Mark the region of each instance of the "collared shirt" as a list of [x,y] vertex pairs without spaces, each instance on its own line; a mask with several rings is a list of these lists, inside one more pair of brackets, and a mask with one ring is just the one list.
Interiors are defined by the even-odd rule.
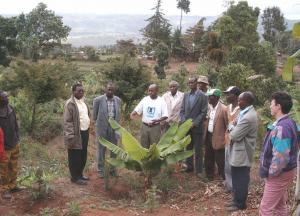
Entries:
[[173,96],[170,91],[167,91],[162,97],[165,101],[166,102],[168,111],[169,117],[166,121],[167,123],[178,122],[180,117],[180,110],[183,99],[184,94],[182,92],[178,91],[177,91],[175,95]]
[[178,90],[175,95],[172,95],[170,91],[169,93],[169,97],[171,102],[171,110],[173,110],[175,106],[179,103],[181,99],[179,95],[179,94]]
[[90,123],[90,118],[89,118],[87,105],[85,103],[83,98],[79,100],[74,97],[76,105],[77,105],[79,113],[80,125],[80,130],[84,131],[89,129]]
[[240,110],[240,112],[238,117],[238,121],[236,122],[239,122],[243,117],[253,106],[254,105],[251,105],[245,108],[246,109]]
[[209,115],[208,130],[208,132],[213,133],[214,124],[215,114],[216,116],[216,111],[218,107],[220,102],[219,101],[215,107],[211,107],[211,109]]
[[115,109],[113,97],[112,99],[110,99],[106,97],[107,104],[108,116],[108,117],[113,118],[115,118]]
[[196,98],[196,91],[192,92],[191,90],[189,96],[188,100],[189,98],[189,104],[191,108],[192,106],[193,105]]

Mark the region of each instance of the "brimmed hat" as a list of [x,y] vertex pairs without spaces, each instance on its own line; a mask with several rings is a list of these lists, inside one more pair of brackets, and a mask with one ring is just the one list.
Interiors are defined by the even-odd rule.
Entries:
[[222,93],[220,89],[211,89],[207,92],[207,96],[215,96],[220,97]]
[[237,96],[239,96],[241,92],[241,91],[238,87],[234,86],[230,86],[230,88],[229,86],[225,92],[224,90],[224,93],[228,93],[233,94]]
[[197,81],[197,82],[201,82],[207,84],[209,84],[208,77],[206,76],[201,75],[201,77],[200,75]]

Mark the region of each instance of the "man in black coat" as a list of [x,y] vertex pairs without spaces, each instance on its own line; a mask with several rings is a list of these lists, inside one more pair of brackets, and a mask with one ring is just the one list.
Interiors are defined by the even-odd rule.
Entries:
[[197,175],[202,173],[203,169],[203,152],[202,148],[203,144],[202,142],[203,130],[203,121],[207,113],[208,105],[208,100],[206,95],[201,91],[197,89],[197,78],[193,77],[188,79],[188,84],[190,88],[190,91],[185,93],[182,104],[180,114],[180,121],[183,122],[189,119],[193,119],[193,126],[189,132],[189,134],[191,137],[191,143],[187,146],[187,150],[195,149],[195,167],[193,161],[193,156],[187,159],[186,162],[187,167],[186,172],[192,172],[195,170]]

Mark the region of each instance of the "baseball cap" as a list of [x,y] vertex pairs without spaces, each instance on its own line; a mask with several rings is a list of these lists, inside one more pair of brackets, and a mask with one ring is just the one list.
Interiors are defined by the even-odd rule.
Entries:
[[220,89],[209,89],[208,93],[207,91],[207,96],[215,96],[220,97],[222,93]]
[[224,93],[228,93],[233,94],[237,96],[241,93],[241,91],[238,87],[234,86],[230,86],[230,88],[229,86],[225,92],[224,90]]
[[197,81],[197,82],[201,82],[207,84],[209,84],[208,77],[206,76],[201,75],[201,77],[200,75]]

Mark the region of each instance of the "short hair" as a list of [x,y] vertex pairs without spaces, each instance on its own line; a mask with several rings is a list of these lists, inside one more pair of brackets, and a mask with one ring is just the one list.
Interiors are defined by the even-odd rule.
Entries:
[[287,93],[282,91],[279,91],[272,94],[271,99],[274,100],[275,104],[280,104],[282,113],[285,114],[289,113],[293,105],[292,97]]
[[175,86],[179,87],[179,83],[176,81],[173,80],[169,82],[169,86],[172,85],[177,85]]
[[253,105],[255,102],[255,97],[253,93],[249,91],[247,91],[242,93],[241,92],[240,97],[242,97],[242,99],[246,101],[248,105]]
[[82,84],[80,83],[76,83],[74,84],[73,84],[72,88],[72,92],[74,92],[75,91],[77,87],[81,86],[82,88]]
[[110,86],[115,87],[115,85],[112,81],[108,81],[106,85],[106,87]]
[[194,80],[192,81],[197,82],[198,78],[196,76],[193,76],[189,77],[189,80]]
[[152,87],[156,88],[157,91],[158,89],[159,88],[157,84],[153,83],[151,84],[150,84],[148,88]]

